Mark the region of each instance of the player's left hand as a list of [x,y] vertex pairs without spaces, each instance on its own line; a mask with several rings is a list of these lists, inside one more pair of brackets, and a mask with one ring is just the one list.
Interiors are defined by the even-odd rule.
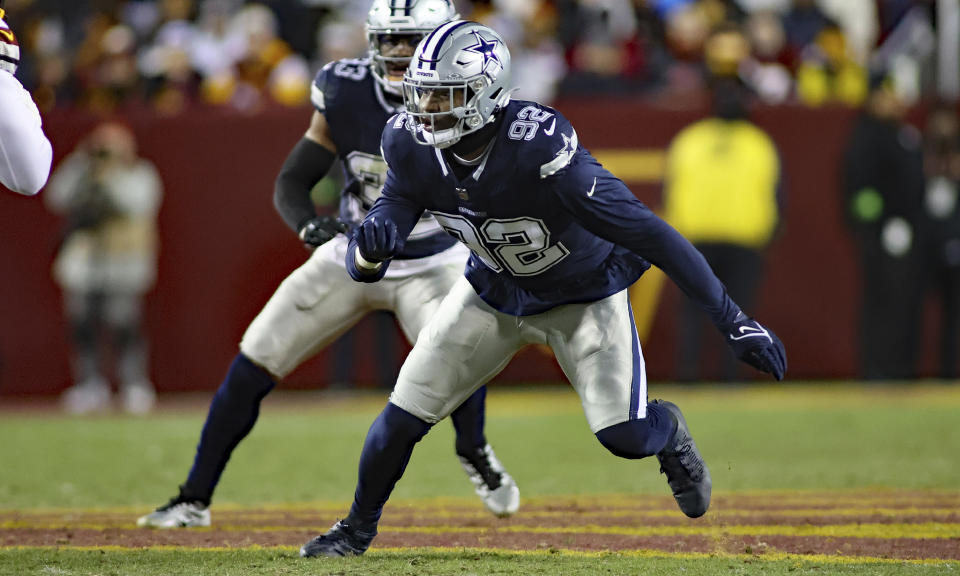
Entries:
[[333,238],[340,232],[346,233],[348,229],[347,225],[342,222],[338,219],[330,216],[321,216],[310,220],[301,228],[298,235],[303,242],[311,247],[319,247]]
[[364,220],[354,233],[358,249],[362,258],[370,262],[382,262],[390,259],[402,249],[402,241],[400,241],[397,226],[392,220],[374,216]]
[[734,323],[724,329],[726,339],[736,355],[741,360],[759,370],[771,374],[778,380],[782,380],[787,368],[787,362],[785,350],[783,344],[773,331],[766,328],[752,318],[740,313]]

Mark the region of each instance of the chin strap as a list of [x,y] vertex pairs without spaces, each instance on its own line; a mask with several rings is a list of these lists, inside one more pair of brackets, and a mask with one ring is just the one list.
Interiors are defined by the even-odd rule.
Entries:
[[463,157],[485,146],[496,135],[503,121],[503,114],[499,111],[495,113],[494,120],[478,130],[463,137],[449,148],[451,152],[459,156]]

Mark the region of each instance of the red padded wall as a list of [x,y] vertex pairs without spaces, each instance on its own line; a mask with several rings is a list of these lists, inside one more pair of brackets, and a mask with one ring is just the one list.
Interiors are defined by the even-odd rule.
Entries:
[[[283,278],[307,256],[272,208],[272,179],[290,148],[307,127],[310,110],[274,109],[250,116],[219,110],[193,110],[172,119],[136,111],[125,116],[139,138],[141,153],[158,165],[166,190],[160,221],[162,248],[158,285],[149,297],[147,321],[152,343],[152,373],[159,391],[213,390],[219,383],[244,329]],[[838,161],[853,117],[850,111],[782,108],[757,111],[757,121],[769,130],[781,150],[788,184],[786,229],[773,247],[756,315],[777,330],[788,347],[792,378],[849,377],[854,371],[854,317],[856,310],[856,268],[849,239],[843,231],[838,198]],[[69,384],[67,334],[62,318],[58,291],[49,274],[60,222],[44,210],[41,198],[25,198],[5,191],[0,198],[0,394],[54,394]],[[573,122],[587,148],[663,148],[680,128],[698,117],[697,113],[631,102],[570,101],[557,105]],[[652,379],[671,379],[674,362],[673,316],[679,292],[669,284],[644,351]],[[55,149],[55,163],[69,151],[97,119],[67,110],[46,116],[45,126]],[[507,381],[554,380],[562,376],[552,360],[535,351],[524,351],[500,378]],[[322,354],[289,377],[290,388],[327,385],[327,354]],[[642,184],[633,187],[640,198],[655,206],[659,204],[659,186]],[[366,383],[374,372],[363,362],[372,356],[357,352],[357,375]]]

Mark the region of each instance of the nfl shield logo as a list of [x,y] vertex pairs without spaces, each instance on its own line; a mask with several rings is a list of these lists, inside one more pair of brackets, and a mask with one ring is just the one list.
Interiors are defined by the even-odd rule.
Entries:
[[469,200],[469,196],[466,189],[464,188],[459,188],[459,186],[456,190],[458,198],[463,201],[467,201]]

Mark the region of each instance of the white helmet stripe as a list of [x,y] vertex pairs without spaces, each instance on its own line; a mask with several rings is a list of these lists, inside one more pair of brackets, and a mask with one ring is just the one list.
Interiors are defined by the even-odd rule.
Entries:
[[460,27],[470,23],[469,21],[454,21],[443,25],[434,30],[427,39],[421,52],[419,59],[421,64],[426,62],[430,63],[429,69],[436,70],[436,63],[439,58],[438,50],[450,33]]

